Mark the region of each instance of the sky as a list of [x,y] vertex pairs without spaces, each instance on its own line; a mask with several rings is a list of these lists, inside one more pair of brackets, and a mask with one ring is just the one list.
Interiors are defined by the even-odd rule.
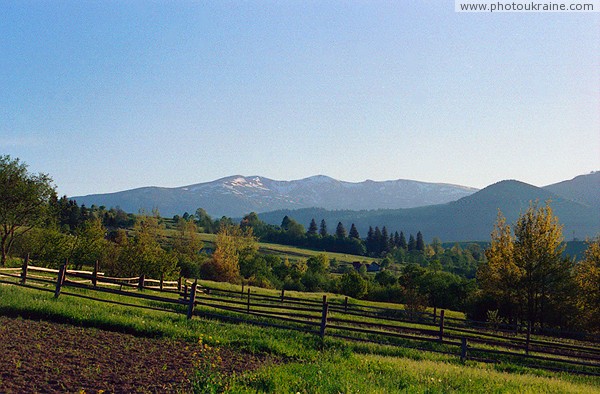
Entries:
[[299,179],[320,174],[347,181],[406,179],[457,184],[481,188],[504,179],[516,179],[541,187],[600,169],[600,13],[456,13],[453,0],[369,1],[365,0],[127,1],[4,0],[0,4],[0,153],[26,162],[30,172],[50,174],[59,194],[71,196],[112,192],[146,186],[178,187],[235,175],[258,175],[277,180]]

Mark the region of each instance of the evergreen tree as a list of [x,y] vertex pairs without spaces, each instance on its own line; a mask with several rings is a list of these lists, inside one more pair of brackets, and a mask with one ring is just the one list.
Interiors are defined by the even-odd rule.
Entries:
[[393,239],[393,243],[394,247],[400,247],[400,237],[398,232],[396,231],[395,231]]
[[358,231],[354,223],[352,223],[351,228],[349,233],[349,237],[352,238],[356,239],[360,239],[360,236]]
[[382,250],[383,241],[382,233],[378,226],[376,226],[375,229],[373,237],[374,239],[374,251],[373,249],[374,256],[378,256],[381,254]]
[[399,238],[398,246],[403,249],[406,250],[408,249],[408,246],[405,237],[404,233],[401,230]]
[[382,236],[380,242],[380,246],[381,252],[388,252],[390,249],[390,241],[387,229],[385,225],[382,229]]
[[375,243],[374,235],[374,231],[372,227],[370,225],[369,228],[366,240],[366,245],[367,254],[370,255],[374,255]]
[[340,222],[339,221],[336,228],[336,232],[335,234],[336,238],[341,239],[347,238],[346,237],[346,231],[342,223]]
[[420,231],[417,233],[416,246],[416,250],[420,251],[424,251],[425,249],[425,245],[422,234]]
[[326,220],[322,219],[320,224],[320,228],[319,233],[321,236],[321,237],[325,237],[328,235],[326,222],[324,221]]
[[286,214],[282,220],[281,226],[280,226],[282,230],[286,231],[287,230],[288,230],[291,223],[291,220]]
[[412,251],[416,249],[416,242],[414,237],[411,233],[409,237],[408,247],[408,251]]
[[318,232],[318,228],[315,219],[313,218],[310,223],[309,228],[307,234],[309,235],[316,236]]

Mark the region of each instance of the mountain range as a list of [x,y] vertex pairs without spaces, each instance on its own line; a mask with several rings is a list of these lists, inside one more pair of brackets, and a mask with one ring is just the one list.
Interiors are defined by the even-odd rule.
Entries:
[[360,183],[343,182],[326,176],[320,175],[298,180],[279,181],[257,176],[232,176],[209,182],[174,188],[146,187],[114,193],[72,197],[80,204],[113,207],[117,206],[128,212],[137,213],[141,208],[149,212],[156,207],[164,217],[195,212],[197,208],[202,208],[212,217],[240,217],[251,212],[259,213],[281,209],[295,209],[316,207],[334,210],[344,209],[349,210],[409,208],[450,202],[476,192],[475,188],[439,183],[428,183],[409,180],[377,181],[368,180]]
[[[272,224],[280,224],[282,219],[286,215],[307,226],[312,218],[318,221],[324,219],[333,232],[339,221],[347,228],[354,222],[362,238],[366,236],[369,226],[387,227],[388,232],[403,231],[407,237],[420,231],[428,242],[435,236],[445,242],[472,241],[488,241],[499,211],[505,216],[508,224],[513,224],[521,213],[525,211],[532,203],[542,205],[548,200],[563,229],[563,234],[566,240],[577,239],[583,240],[600,234],[600,210],[598,205],[592,206],[580,203],[558,195],[545,189],[514,180],[506,180],[489,186],[471,195],[449,203],[406,209],[349,211],[345,210],[333,211],[318,209],[283,210],[259,214],[260,219]],[[596,174],[596,191],[600,190],[600,180]],[[593,181],[593,177],[589,177],[587,181]]]
[[511,224],[533,202],[543,203],[550,201],[555,214],[564,227],[563,232],[566,239],[593,237],[600,233],[600,172],[595,172],[541,188],[514,180],[501,181],[480,190],[463,186],[402,180],[380,182],[372,181],[353,183],[340,181],[324,176],[317,176],[295,181],[276,181],[257,176],[250,177],[236,176],[179,188],[148,187],[107,194],[73,197],[79,204],[119,207],[129,212],[138,212],[141,208],[149,210],[157,207],[163,216],[194,212],[199,207],[204,208],[213,217],[227,216],[240,217],[252,211],[257,212],[262,220],[278,225],[286,214],[307,227],[311,219],[326,220],[332,231],[340,221],[348,228],[354,222],[363,238],[369,226],[387,227],[388,231],[403,231],[408,235],[421,231],[427,240],[437,236],[445,242],[472,240],[488,241],[499,209]]

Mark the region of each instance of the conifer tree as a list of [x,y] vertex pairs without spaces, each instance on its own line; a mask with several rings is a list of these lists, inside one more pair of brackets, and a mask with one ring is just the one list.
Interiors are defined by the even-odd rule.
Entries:
[[390,245],[388,231],[385,225],[382,229],[382,236],[380,242],[380,248],[381,252],[386,252],[390,250],[389,243]]
[[406,250],[408,249],[408,247],[404,233],[401,230],[399,238],[398,246],[403,249]]
[[316,236],[318,232],[318,228],[315,219],[313,218],[310,223],[309,228],[307,234],[309,235]]
[[360,236],[358,231],[354,223],[352,223],[351,226],[351,228],[349,232],[349,237],[351,238],[360,239]]
[[417,233],[416,246],[416,250],[420,251],[424,251],[425,249],[425,245],[422,234],[420,231]]
[[411,233],[409,237],[408,247],[408,251],[411,251],[416,250],[416,242],[414,237]]
[[342,223],[340,222],[339,221],[336,228],[336,232],[335,234],[336,238],[343,239],[347,237],[346,231]]
[[320,228],[319,233],[321,236],[321,237],[325,237],[328,235],[326,222],[324,221],[326,220],[322,219],[320,224]]

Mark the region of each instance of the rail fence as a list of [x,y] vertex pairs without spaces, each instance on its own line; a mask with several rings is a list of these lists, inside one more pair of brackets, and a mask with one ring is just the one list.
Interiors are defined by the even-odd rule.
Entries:
[[[550,339],[534,339],[518,330],[497,330],[468,327],[463,320],[445,317],[444,309],[438,313],[415,313],[352,302],[346,297],[343,302],[328,300],[326,296],[319,300],[287,296],[284,289],[279,296],[260,294],[248,287],[239,291],[221,289],[199,285],[197,281],[181,278],[176,281],[141,277],[119,278],[106,276],[95,266],[93,271],[69,270],[65,264],[58,270],[32,266],[26,257],[21,268],[0,268],[0,283],[52,292],[57,299],[61,294],[132,307],[184,314],[190,319],[194,316],[300,331],[322,337],[332,337],[347,340],[396,346],[454,355],[464,361],[471,360],[494,363],[504,362],[542,369],[600,376],[600,347],[596,342]],[[124,299],[118,301],[89,294],[94,292],[118,295]],[[153,301],[147,304],[127,302],[127,298]],[[89,292],[71,292],[69,288],[84,289]]]

